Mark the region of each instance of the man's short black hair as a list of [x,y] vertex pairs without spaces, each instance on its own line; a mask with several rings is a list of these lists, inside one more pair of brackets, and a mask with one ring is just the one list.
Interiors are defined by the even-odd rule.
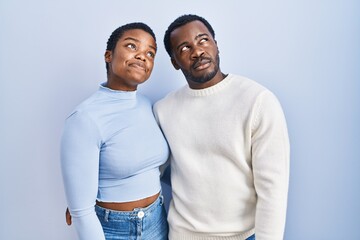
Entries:
[[207,28],[211,34],[214,39],[215,39],[215,33],[212,27],[207,20],[202,17],[196,15],[190,14],[186,14],[188,15],[183,15],[179,17],[171,23],[165,33],[164,38],[164,42],[165,48],[170,57],[172,56],[172,48],[170,40],[170,36],[173,31],[178,28],[190,22],[195,21],[201,21]]

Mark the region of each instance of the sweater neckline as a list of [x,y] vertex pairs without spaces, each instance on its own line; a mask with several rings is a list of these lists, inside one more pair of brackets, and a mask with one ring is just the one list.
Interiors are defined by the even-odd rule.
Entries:
[[230,83],[233,78],[233,75],[229,73],[223,80],[216,84],[207,88],[201,89],[191,89],[187,84],[186,88],[186,92],[190,95],[195,96],[200,96],[198,97],[211,95],[213,94],[220,91],[224,88]]
[[99,89],[100,92],[105,93],[105,94],[114,98],[121,99],[136,99],[136,97],[137,91],[127,91],[117,90],[111,89],[106,86],[106,82],[100,84]]

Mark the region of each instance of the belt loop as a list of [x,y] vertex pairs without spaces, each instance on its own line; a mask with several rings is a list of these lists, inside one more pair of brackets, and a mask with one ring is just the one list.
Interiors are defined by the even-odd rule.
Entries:
[[108,221],[108,219],[110,211],[107,209],[106,208],[105,213],[104,219],[107,223]]
[[160,200],[160,206],[163,205],[164,199],[163,195],[161,195],[159,196]]

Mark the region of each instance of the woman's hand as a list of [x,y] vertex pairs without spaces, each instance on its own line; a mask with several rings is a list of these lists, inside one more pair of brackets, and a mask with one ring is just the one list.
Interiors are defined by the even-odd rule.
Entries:
[[68,226],[69,224],[69,227],[72,223],[71,215],[68,208],[66,210],[66,215],[65,213],[66,217],[66,222]]

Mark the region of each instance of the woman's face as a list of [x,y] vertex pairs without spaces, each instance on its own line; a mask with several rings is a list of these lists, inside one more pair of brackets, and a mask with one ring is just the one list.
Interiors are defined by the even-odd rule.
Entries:
[[105,51],[105,61],[109,64],[108,82],[107,86],[112,89],[127,91],[132,91],[137,89],[137,85],[143,83],[149,78],[153,68],[156,51],[156,43],[153,37],[148,33],[140,29],[127,30],[118,41],[114,50],[114,51]]

